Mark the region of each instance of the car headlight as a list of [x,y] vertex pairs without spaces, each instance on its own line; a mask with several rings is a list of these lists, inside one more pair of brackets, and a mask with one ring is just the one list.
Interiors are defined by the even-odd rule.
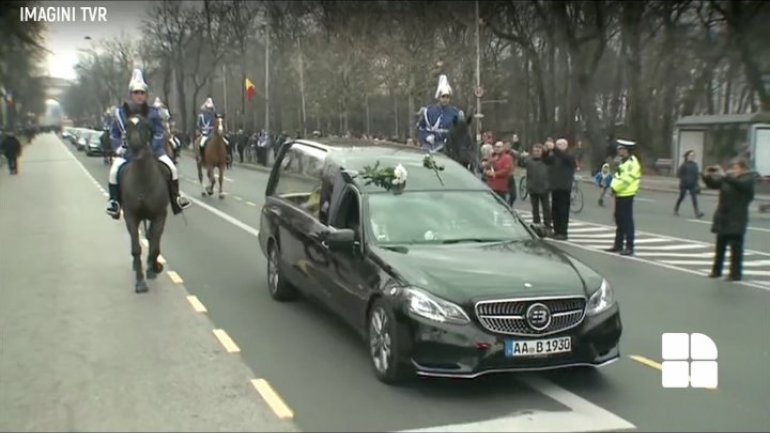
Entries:
[[455,304],[437,297],[419,289],[412,288],[408,288],[403,291],[407,300],[406,307],[409,312],[418,316],[434,321],[442,323],[461,324],[468,324],[470,320],[462,308]]
[[590,316],[592,315],[596,315],[603,312],[609,308],[615,303],[614,292],[609,282],[605,279],[603,279],[601,285],[598,290],[591,295],[587,303],[586,314]]

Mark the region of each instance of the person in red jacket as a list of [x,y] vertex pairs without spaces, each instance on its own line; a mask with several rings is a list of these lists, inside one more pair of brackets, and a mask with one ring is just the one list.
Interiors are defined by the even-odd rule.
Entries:
[[513,161],[511,155],[505,151],[505,145],[499,140],[494,147],[494,153],[492,157],[485,166],[485,174],[487,182],[491,189],[497,193],[502,199],[507,201],[507,195],[509,191],[509,178],[513,169]]

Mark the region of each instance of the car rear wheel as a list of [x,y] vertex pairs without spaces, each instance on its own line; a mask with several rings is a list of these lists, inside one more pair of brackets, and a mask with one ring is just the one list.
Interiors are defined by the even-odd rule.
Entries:
[[268,247],[267,274],[267,282],[270,295],[277,301],[289,301],[296,299],[296,292],[292,286],[282,277],[280,270],[280,252],[276,242],[272,240]]
[[370,358],[377,378],[381,381],[388,384],[395,384],[403,382],[413,376],[413,369],[404,362],[404,348],[407,342],[408,334],[396,320],[392,310],[382,299],[376,300],[370,312],[368,323],[368,338]]

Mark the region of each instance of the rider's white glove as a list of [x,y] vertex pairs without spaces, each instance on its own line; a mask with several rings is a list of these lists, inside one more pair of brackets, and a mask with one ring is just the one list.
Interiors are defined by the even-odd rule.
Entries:
[[116,155],[122,157],[126,152],[127,148],[124,146],[120,146],[116,151]]
[[427,142],[432,145],[434,144],[435,140],[435,136],[433,135],[428,135],[426,138],[426,142]]

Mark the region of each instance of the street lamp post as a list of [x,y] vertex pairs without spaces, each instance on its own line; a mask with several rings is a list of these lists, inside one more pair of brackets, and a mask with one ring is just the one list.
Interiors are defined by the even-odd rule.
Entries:
[[[768,73],[765,73],[761,76],[763,89],[765,94],[766,95],[770,95],[770,72],[766,72]],[[770,105],[766,104],[762,104],[762,111],[770,111]]]
[[475,0],[475,28],[476,50],[476,107],[476,115],[477,119],[476,126],[476,142],[481,142],[481,125],[483,114],[482,115],[481,90],[480,64],[481,60],[480,51],[480,23],[479,0]]

